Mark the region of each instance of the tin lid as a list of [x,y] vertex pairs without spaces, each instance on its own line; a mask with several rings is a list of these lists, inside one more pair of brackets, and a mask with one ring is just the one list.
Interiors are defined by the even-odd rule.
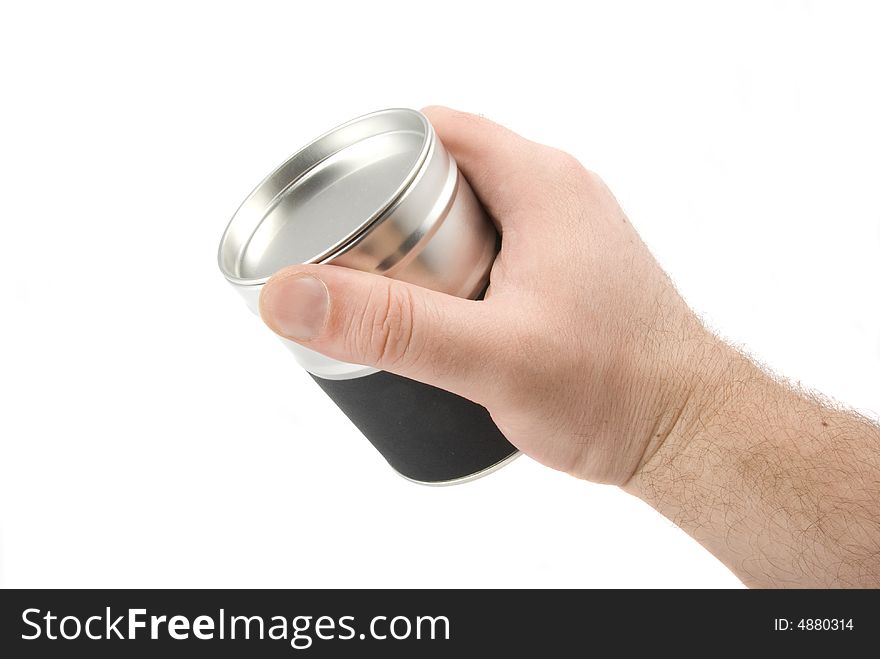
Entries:
[[218,258],[220,267],[227,279],[239,285],[263,284],[277,269],[294,264],[326,262],[355,242],[392,208],[418,175],[431,147],[433,129],[421,113],[408,109],[389,109],[363,116],[333,129],[297,152],[259,184],[235,213],[221,240]]

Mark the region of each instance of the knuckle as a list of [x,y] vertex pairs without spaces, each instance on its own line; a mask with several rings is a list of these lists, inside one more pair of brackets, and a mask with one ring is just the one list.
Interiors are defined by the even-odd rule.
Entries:
[[577,158],[570,153],[562,150],[555,149],[555,157],[557,166],[567,172],[573,172],[583,170],[583,166]]
[[591,186],[596,184],[599,180],[597,175],[585,167],[576,157],[569,153],[558,149],[550,148],[550,152],[548,160],[551,166],[554,177],[570,186],[579,185]]
[[596,173],[586,168],[579,160],[569,153],[554,149],[550,159],[552,167],[552,184],[566,208],[573,211],[573,215],[578,215],[577,209],[579,201],[585,199],[597,199],[603,197],[607,190],[603,181]]
[[542,152],[542,157],[544,161],[557,176],[575,169],[580,166],[580,162],[571,154],[567,152],[557,148],[545,145],[539,145],[539,148]]
[[581,187],[594,196],[607,196],[608,189],[603,179],[598,174],[591,170],[582,167],[583,170],[580,176],[580,183]]

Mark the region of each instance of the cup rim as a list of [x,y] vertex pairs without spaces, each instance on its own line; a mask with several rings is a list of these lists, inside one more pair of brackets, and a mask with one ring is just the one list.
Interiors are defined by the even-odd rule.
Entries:
[[[294,184],[313,169],[332,156],[364,139],[390,131],[395,122],[413,121],[422,135],[422,142],[416,160],[401,182],[376,210],[342,238],[302,263],[319,263],[326,262],[351,248],[395,207],[416,179],[430,152],[434,131],[428,119],[419,111],[408,108],[390,108],[362,115],[331,129],[308,143],[279,165],[257,185],[235,211],[221,237],[217,255],[218,265],[225,278],[233,284],[241,286],[261,286],[272,276],[240,277],[240,265],[250,240],[268,213]],[[337,142],[340,135],[361,125],[368,125],[375,123],[378,130],[361,134],[356,140]]]

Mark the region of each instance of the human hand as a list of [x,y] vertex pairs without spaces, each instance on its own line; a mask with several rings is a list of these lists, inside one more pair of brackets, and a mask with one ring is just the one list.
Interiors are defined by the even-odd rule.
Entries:
[[484,301],[464,300],[379,276],[330,265],[291,266],[280,271],[264,286],[260,309],[265,322],[279,334],[338,360],[369,365],[452,391],[485,406],[504,435],[522,451],[546,465],[591,480],[624,485],[675,429],[685,410],[710,382],[720,344],[704,330],[640,239],[605,184],[568,154],[527,140],[483,118],[438,107],[424,111],[498,227],[503,239]]
[[441,107],[424,110],[501,232],[502,242],[484,301],[464,300],[372,274],[330,265],[293,266],[280,271],[265,286],[260,297],[262,318],[279,334],[339,360],[369,365],[451,391],[484,405],[510,442],[539,462],[582,478],[621,485],[682,527],[732,569],[748,586],[877,586],[880,582],[880,497],[875,484],[880,481],[880,428],[865,418],[825,404],[764,372],[745,356],[711,335],[685,304],[601,180],[566,153],[528,141],[487,120]]

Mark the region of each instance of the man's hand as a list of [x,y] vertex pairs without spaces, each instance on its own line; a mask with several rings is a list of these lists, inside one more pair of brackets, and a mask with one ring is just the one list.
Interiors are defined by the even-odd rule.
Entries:
[[483,404],[509,440],[533,459],[581,478],[619,485],[647,500],[697,538],[751,585],[880,585],[880,433],[868,422],[827,408],[779,384],[708,332],[685,304],[601,180],[565,153],[529,141],[488,120],[443,108],[424,110],[497,226],[503,240],[484,301],[463,300],[379,276],[328,265],[293,266],[280,271],[266,284],[261,297],[261,316],[275,332],[336,359],[373,366],[452,391]]
[[281,271],[266,285],[261,298],[262,317],[276,332],[337,359],[374,366],[449,390],[483,404],[511,442],[539,462],[583,478],[618,484],[627,483],[651,448],[670,434],[705,370],[704,363],[719,352],[652,257],[602,181],[565,153],[529,141],[485,119],[442,108],[427,108],[425,112],[502,233],[501,250],[491,272],[491,283],[484,301],[463,300],[381,277],[332,266],[295,266]]

